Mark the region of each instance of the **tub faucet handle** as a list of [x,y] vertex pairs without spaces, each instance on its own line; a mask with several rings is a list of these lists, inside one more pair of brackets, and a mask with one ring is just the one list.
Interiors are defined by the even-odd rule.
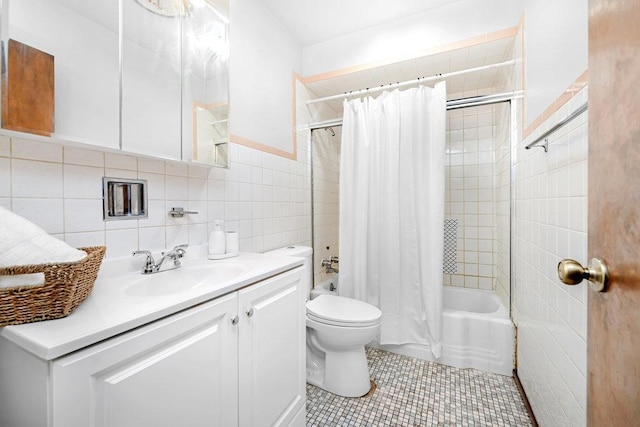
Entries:
[[332,261],[328,259],[322,259],[321,262],[321,266],[325,268],[325,272],[328,273],[337,273],[339,272],[338,269],[332,267]]
[[331,263],[339,263],[339,257],[337,256],[332,256],[330,259]]

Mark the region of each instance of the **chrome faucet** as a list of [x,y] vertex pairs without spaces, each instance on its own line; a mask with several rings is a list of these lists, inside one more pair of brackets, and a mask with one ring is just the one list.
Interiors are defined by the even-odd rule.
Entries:
[[329,259],[322,259],[321,264],[321,266],[325,268],[325,272],[328,273],[339,273],[338,269],[333,267],[334,262],[335,263],[339,263],[339,261],[338,257],[334,256],[333,256]]
[[181,267],[181,260],[186,254],[186,249],[189,244],[181,244],[168,251],[161,253],[162,258],[156,263],[151,252],[147,250],[139,250],[132,253],[133,256],[146,255],[145,263],[142,270],[142,274],[150,274],[159,272],[162,265],[166,259],[172,260],[174,265],[161,271],[167,271]]

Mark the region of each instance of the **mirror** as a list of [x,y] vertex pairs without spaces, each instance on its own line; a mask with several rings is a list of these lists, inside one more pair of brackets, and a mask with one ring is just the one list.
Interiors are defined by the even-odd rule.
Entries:
[[[228,0],[91,0],[5,0],[0,3],[2,7],[2,108],[3,128],[50,136],[62,140],[84,143],[167,159],[184,160],[224,167],[228,166],[228,85],[229,39]],[[31,87],[12,77],[11,70],[27,71],[22,74],[44,76],[42,85],[26,94],[13,89]],[[17,66],[9,58],[27,58],[26,53],[36,56],[46,67],[33,69],[34,60],[28,60]],[[32,121],[41,115],[49,122],[47,126]],[[27,123],[10,124],[14,117],[27,118]],[[47,107],[49,97],[52,105]]]
[[[119,62],[118,58],[119,42],[118,28],[119,16],[118,3],[110,0],[94,0],[90,2],[79,0],[13,0],[2,2],[2,105],[3,127],[14,130],[48,135],[61,139],[114,148],[119,147]],[[11,45],[8,40],[14,40],[33,53],[41,52],[50,56],[53,62],[52,71],[43,72],[34,61],[26,60],[18,64],[9,61]],[[51,85],[35,88],[29,95],[13,86],[8,77],[12,73],[24,74],[29,81],[31,75],[51,74]],[[49,97],[52,102],[47,113],[50,117],[51,127],[45,132],[38,132],[39,123],[34,123],[29,111],[37,111],[43,108],[42,101]],[[17,127],[7,123],[6,119],[17,111],[23,111],[27,118]],[[23,89],[40,84],[32,81],[28,84],[16,83]]]
[[192,158],[194,162],[209,164],[220,167],[229,167],[229,159],[228,146],[229,140],[228,117],[228,105],[226,102],[218,104],[204,104],[194,101],[193,110],[193,126]]
[[123,8],[122,77],[122,149],[126,151],[172,159],[181,159],[180,139],[181,135],[181,29],[182,2],[169,1],[125,0],[121,3]]
[[188,9],[184,15],[183,24],[183,107],[192,106],[183,110],[183,158],[197,162],[222,167],[228,167],[229,126],[228,91],[229,82],[228,69],[229,60],[228,17],[228,0],[192,0],[186,3]]

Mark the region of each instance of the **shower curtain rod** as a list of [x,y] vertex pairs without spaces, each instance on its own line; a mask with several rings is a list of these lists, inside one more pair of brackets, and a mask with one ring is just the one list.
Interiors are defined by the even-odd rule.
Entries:
[[[510,92],[462,98],[447,101],[446,105],[446,109],[449,110],[472,107],[475,106],[486,105],[504,102],[523,97],[523,91],[515,91]],[[342,118],[335,118],[337,119],[332,119],[308,124],[308,130],[317,130],[342,125]]]
[[331,96],[309,100],[305,103],[308,105],[315,103],[344,98],[380,92],[385,90],[409,86],[427,82],[442,80],[447,78],[465,74],[513,65],[515,64],[515,59],[503,62],[462,70],[437,75],[429,77],[423,77],[408,81],[393,83],[372,88],[368,88]]

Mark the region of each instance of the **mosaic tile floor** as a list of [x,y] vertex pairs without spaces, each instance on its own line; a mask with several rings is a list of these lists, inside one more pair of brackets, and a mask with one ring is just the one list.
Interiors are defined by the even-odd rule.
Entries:
[[307,426],[509,426],[532,426],[513,378],[470,369],[460,369],[399,355],[376,349],[367,348],[367,353],[371,378],[378,385],[372,396],[361,398],[346,398],[334,395],[312,385],[307,385]]

